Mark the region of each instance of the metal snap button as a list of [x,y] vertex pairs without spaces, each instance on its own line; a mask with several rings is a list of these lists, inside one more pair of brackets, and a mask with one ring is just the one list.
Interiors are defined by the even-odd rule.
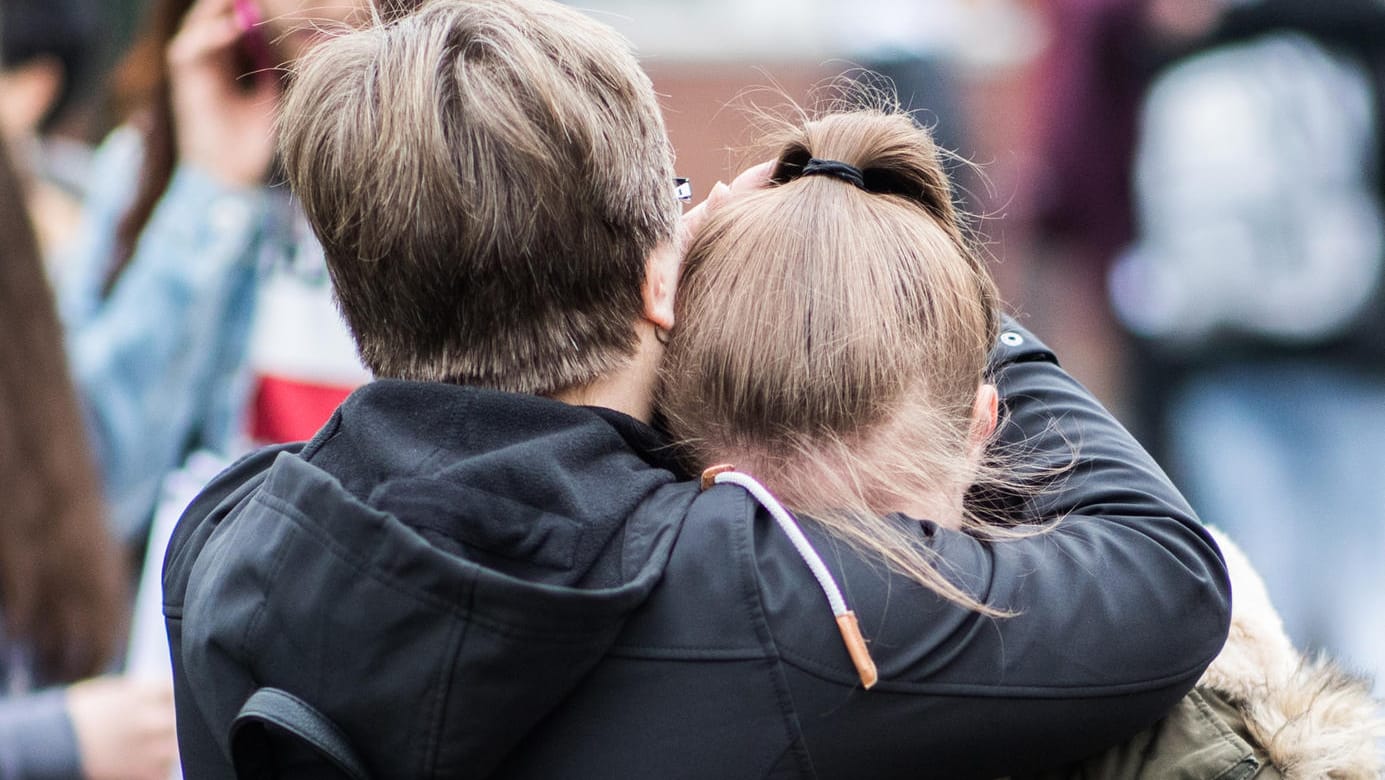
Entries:
[[1006,331],[1001,334],[1000,339],[1001,343],[1010,347],[1016,347],[1024,344],[1024,338],[1019,333],[1012,331]]

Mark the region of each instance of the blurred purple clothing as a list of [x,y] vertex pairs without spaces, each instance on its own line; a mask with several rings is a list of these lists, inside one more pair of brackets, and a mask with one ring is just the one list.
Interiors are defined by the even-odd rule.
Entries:
[[1041,69],[1039,120],[1039,169],[1032,193],[1038,226],[1043,236],[1077,242],[1080,254],[1102,269],[1133,236],[1130,165],[1134,148],[1138,107],[1149,78],[1147,38],[1143,25],[1144,0],[1050,0],[1043,4],[1053,38]]

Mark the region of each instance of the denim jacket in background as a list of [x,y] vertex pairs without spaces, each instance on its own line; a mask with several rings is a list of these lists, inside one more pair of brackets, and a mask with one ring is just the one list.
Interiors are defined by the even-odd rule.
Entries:
[[71,370],[86,413],[94,451],[104,479],[114,534],[127,543],[143,539],[165,475],[181,466],[188,454],[202,448],[225,454],[239,450],[251,380],[245,355],[263,257],[293,246],[288,196],[267,188],[230,189],[193,167],[179,166],[139,239],[133,258],[108,297],[100,291],[113,257],[116,228],[134,192],[142,153],[140,138],[131,128],[118,129],[96,154],[83,227],[58,269],[60,309],[66,329]]

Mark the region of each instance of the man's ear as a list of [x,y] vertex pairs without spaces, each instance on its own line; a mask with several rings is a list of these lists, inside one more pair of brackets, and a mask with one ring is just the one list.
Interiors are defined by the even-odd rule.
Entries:
[[998,391],[995,385],[988,383],[982,383],[978,388],[972,411],[972,429],[973,443],[978,445],[984,443],[993,433],[998,423],[998,412],[999,400]]
[[656,247],[647,260],[644,283],[642,288],[643,304],[643,318],[656,327],[666,331],[672,329],[675,321],[674,306],[681,257],[672,242],[667,242]]

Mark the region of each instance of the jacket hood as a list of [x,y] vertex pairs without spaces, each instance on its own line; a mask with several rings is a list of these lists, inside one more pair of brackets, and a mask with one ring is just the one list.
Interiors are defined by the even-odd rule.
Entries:
[[312,702],[344,729],[372,765],[408,769],[408,777],[473,776],[492,770],[535,724],[567,697],[608,650],[626,621],[655,588],[697,487],[677,480],[657,435],[638,422],[617,413],[528,397],[439,384],[378,381],[352,394],[323,431],[298,454],[280,453],[256,487],[234,502],[209,538],[185,600],[183,657],[195,679],[241,679],[241,685],[219,685],[200,703],[221,735],[253,688],[273,684]]
[[1383,776],[1378,740],[1385,738],[1385,722],[1381,718],[1381,703],[1371,699],[1369,681],[1347,673],[1325,656],[1306,660],[1294,649],[1269,598],[1265,586],[1243,552],[1222,533],[1211,528],[1227,563],[1234,594],[1230,634],[1223,650],[1205,673],[1200,683],[1221,692],[1240,710],[1250,733],[1264,750],[1270,763],[1288,780],[1331,778],[1338,780],[1374,780]]

